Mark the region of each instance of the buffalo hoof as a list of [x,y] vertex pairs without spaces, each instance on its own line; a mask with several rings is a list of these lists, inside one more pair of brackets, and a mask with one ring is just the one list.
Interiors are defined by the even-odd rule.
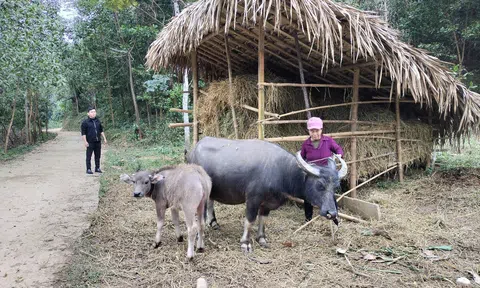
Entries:
[[269,246],[264,237],[261,237],[257,239],[258,244],[262,247],[265,248],[269,248]]
[[157,242],[159,243],[155,243],[153,247],[155,249],[157,249],[161,244],[161,242]]
[[242,252],[246,253],[250,253],[253,252],[252,245],[249,243],[242,243],[241,246]]
[[184,241],[183,236],[179,236],[177,239],[177,242],[183,242]]
[[197,249],[197,253],[204,253],[205,251],[206,250],[202,247],[198,248]]
[[220,228],[220,226],[215,220],[210,223],[210,227],[214,230],[219,230]]
[[187,256],[186,258],[187,262],[192,262],[194,258],[193,254],[192,256]]

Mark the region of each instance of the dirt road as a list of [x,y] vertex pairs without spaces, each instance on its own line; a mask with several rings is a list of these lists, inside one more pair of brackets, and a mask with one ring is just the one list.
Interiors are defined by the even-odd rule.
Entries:
[[85,151],[78,132],[65,132],[59,131],[57,137],[19,159],[0,164],[0,250],[0,287],[51,287],[56,273],[68,259],[71,254],[71,245],[89,225],[88,214],[96,209],[98,202],[99,179],[98,175],[86,175],[84,160]]

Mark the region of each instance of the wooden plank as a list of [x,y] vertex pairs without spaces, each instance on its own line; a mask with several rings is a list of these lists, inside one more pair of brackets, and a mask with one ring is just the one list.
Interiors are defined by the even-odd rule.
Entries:
[[170,108],[169,111],[172,112],[187,113],[193,113],[193,110],[187,110],[175,108]]
[[[351,106],[351,119],[353,122],[351,125],[351,132],[354,133],[357,131],[357,125],[356,121],[358,121],[358,113],[359,91],[359,78],[360,72],[359,68],[355,68],[354,75],[353,91],[353,95],[352,102],[358,103]],[[353,189],[351,194],[353,198],[356,198],[356,191],[355,187],[357,186],[357,167],[356,163],[357,159],[357,138],[353,137],[351,140],[350,159],[351,157],[352,164],[350,167],[350,174],[349,185],[350,189]]]
[[[381,215],[380,208],[378,204],[368,202],[357,198],[352,198],[345,195],[339,202],[338,200],[338,205],[343,208],[347,209],[356,214],[360,216],[364,219],[373,220],[381,220]],[[340,195],[336,195],[337,199]]]
[[262,27],[263,20],[260,16],[259,23],[259,27],[258,52],[258,100],[258,139],[264,139],[264,128],[263,123],[260,122],[264,120],[265,92],[264,85],[259,84],[264,82],[265,77],[264,73],[265,67],[265,46],[264,27]]

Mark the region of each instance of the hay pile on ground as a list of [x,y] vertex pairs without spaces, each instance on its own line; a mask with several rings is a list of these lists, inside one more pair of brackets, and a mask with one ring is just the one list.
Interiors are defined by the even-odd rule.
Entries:
[[[230,106],[228,100],[229,85],[227,80],[211,83],[206,90],[206,95],[202,95],[199,99],[199,120],[201,129],[204,136],[214,136],[230,138],[234,138],[234,128]],[[244,75],[233,78],[233,88],[234,102],[240,139],[251,139],[257,137],[257,113],[243,108],[243,104],[257,108],[257,75]],[[433,143],[431,127],[418,121],[403,121],[402,126],[402,138],[415,141],[402,141],[402,148],[405,152],[402,161],[409,164],[425,162],[431,153]],[[300,88],[286,87],[265,87],[265,111],[280,114],[303,109],[305,108],[302,92]],[[377,130],[395,130],[395,113],[390,111],[386,105],[375,104],[377,105],[359,105],[359,121],[376,121],[376,125],[359,125],[358,130],[368,131]],[[368,137],[357,137],[357,159],[362,159],[394,152],[396,148],[396,142],[391,140]],[[396,155],[393,153],[388,156],[358,163],[358,177],[364,177],[383,171],[389,166],[396,162]],[[308,134],[305,124],[283,124],[281,125],[265,125],[265,138],[304,135]],[[312,107],[339,103],[351,101],[351,95],[340,95],[331,96],[329,92],[321,96],[314,90],[309,91]],[[348,120],[350,116],[350,107],[337,107],[323,110],[312,111],[312,115],[321,117],[325,120]],[[325,124],[324,133],[345,132],[350,131],[350,124]],[[344,138],[336,140],[343,148],[345,152],[345,159],[350,160],[350,138]],[[280,142],[279,144],[291,152],[298,151],[301,147],[301,142]],[[305,112],[283,118],[281,120],[306,120]],[[267,73],[266,78],[268,82],[285,82],[284,80]],[[387,137],[394,137],[394,134],[376,134],[376,136]]]
[[[156,230],[154,204],[150,199],[136,199],[131,196],[132,186],[118,182],[118,173],[112,173],[113,167],[106,167],[106,195],[100,199],[98,211],[93,215],[91,227],[85,232],[77,246],[71,264],[58,286],[67,287],[193,287],[198,277],[204,276],[211,287],[421,287],[447,287],[459,277],[468,277],[467,270],[479,271],[480,245],[477,238],[480,227],[480,197],[478,191],[480,170],[462,170],[452,173],[438,173],[430,177],[417,178],[410,175],[403,185],[393,182],[382,182],[360,191],[362,198],[382,205],[383,220],[363,224],[341,221],[336,243],[332,243],[328,221],[317,221],[291,238],[294,246],[290,248],[282,245],[291,233],[304,223],[303,211],[294,205],[287,205],[269,215],[266,231],[270,249],[263,249],[254,243],[254,253],[246,257],[240,250],[239,240],[243,232],[244,206],[217,205],[216,215],[222,230],[206,230],[206,251],[189,263],[185,261],[186,243],[176,243],[171,217],[168,212],[163,232],[162,246],[156,250],[152,248]],[[451,245],[453,251],[427,250],[429,246]],[[385,231],[392,241],[383,236],[373,236],[373,231]],[[346,256],[335,253],[336,248],[348,248]],[[375,260],[365,260],[367,254],[374,255]],[[187,233],[182,219],[182,234]]]

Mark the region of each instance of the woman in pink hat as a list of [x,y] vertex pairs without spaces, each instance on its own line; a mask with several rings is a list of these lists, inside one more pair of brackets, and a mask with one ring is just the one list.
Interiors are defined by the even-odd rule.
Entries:
[[[328,166],[328,158],[332,156],[332,153],[337,154],[343,157],[343,150],[332,138],[322,134],[323,128],[323,121],[317,117],[311,117],[307,122],[307,127],[310,137],[302,144],[301,153],[302,158],[309,162],[319,166]],[[313,209],[312,205],[305,201],[304,206],[306,221],[310,221],[312,219]]]

